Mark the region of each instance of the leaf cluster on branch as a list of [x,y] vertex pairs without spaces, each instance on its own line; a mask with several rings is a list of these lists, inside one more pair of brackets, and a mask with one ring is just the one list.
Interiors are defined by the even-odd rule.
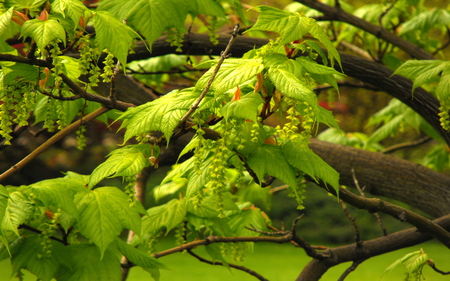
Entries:
[[[122,146],[110,152],[106,160],[87,175],[67,171],[64,176],[19,186],[0,185],[0,260],[11,258],[15,275],[26,269],[42,280],[126,280],[130,267],[141,266],[157,281],[164,266],[157,258],[183,251],[206,264],[223,265],[244,271],[260,280],[267,280],[263,275],[238,264],[230,263],[226,253],[227,247],[237,261],[257,242],[290,243],[303,249],[312,260],[301,272],[296,280],[318,280],[331,267],[351,260],[354,264],[341,275],[341,281],[361,263],[371,257],[434,239],[450,248],[450,178],[423,166],[385,154],[342,145],[352,143],[342,131],[333,143],[314,138],[320,126],[329,127],[328,134],[318,136],[323,139],[341,131],[332,111],[319,105],[316,86],[327,84],[327,96],[332,99],[349,78],[361,81],[363,87],[384,92],[397,99],[373,117],[372,122],[381,125],[368,140],[358,140],[359,147],[378,148],[383,140],[405,126],[410,126],[441,145],[450,145],[449,122],[450,66],[446,60],[435,60],[434,54],[444,51],[448,43],[435,41],[426,34],[435,27],[449,31],[450,13],[442,8],[431,12],[417,1],[393,1],[390,5],[378,4],[371,10],[363,7],[353,12],[351,6],[337,0],[334,6],[312,0],[299,0],[282,10],[267,6],[252,7],[259,14],[253,24],[242,29],[237,22],[250,25],[239,0],[223,6],[216,0],[195,0],[181,4],[175,0],[162,1],[144,0],[135,1],[103,0],[97,6],[76,0],[40,0],[36,1],[12,1],[0,4],[0,59],[1,71],[0,130],[2,149],[13,149],[23,129],[41,123],[43,129],[55,134],[0,176],[1,184],[75,130],[79,149],[85,146],[86,124],[96,119],[124,131]],[[283,182],[300,210],[304,208],[306,182],[313,182],[346,203],[369,212],[384,213],[415,227],[371,240],[361,242],[357,225],[349,214],[357,238],[355,244],[336,247],[315,247],[297,235],[297,219],[289,232],[276,229],[264,211],[255,203],[260,198],[269,198],[275,180]],[[175,143],[182,140],[176,159],[185,158],[174,166],[157,187],[146,190],[146,184]],[[161,252],[155,251],[155,242],[170,232],[174,233],[180,246]],[[426,213],[432,220],[403,207],[375,198],[365,198],[361,185],[370,194],[398,200]],[[162,94],[172,75],[191,84]],[[437,267],[421,252],[412,256],[423,260],[408,271],[418,272],[426,264]],[[146,192],[166,202],[155,206],[145,205]],[[206,245],[212,260],[203,258],[192,250]],[[262,32],[277,34],[272,40],[253,37]],[[233,30],[225,30],[227,18],[234,18]],[[119,238],[123,229],[129,230],[128,242]],[[353,193],[343,185],[358,187],[361,197]],[[115,186],[105,185],[105,180],[120,178]],[[283,120],[272,126],[274,116],[282,116]],[[343,47],[353,51],[361,57],[343,52]],[[418,60],[403,61],[404,54]]]

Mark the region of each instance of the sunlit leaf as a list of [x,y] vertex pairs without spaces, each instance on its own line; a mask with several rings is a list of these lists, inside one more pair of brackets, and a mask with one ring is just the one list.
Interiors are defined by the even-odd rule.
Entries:
[[136,145],[130,145],[115,150],[108,155],[108,159],[97,167],[92,174],[89,183],[89,187],[91,188],[97,184],[103,179],[108,177],[129,176],[133,176],[142,171],[142,169],[150,165],[148,158],[151,156],[151,146],[148,144],[140,144]]

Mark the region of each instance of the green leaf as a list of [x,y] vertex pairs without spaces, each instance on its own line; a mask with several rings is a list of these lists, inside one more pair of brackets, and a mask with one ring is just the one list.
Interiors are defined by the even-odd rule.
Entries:
[[303,43],[307,45],[313,50],[321,56],[322,60],[324,65],[328,65],[328,63],[327,58],[320,45],[316,41],[308,40],[304,40]]
[[67,16],[74,22],[75,26],[79,23],[80,18],[84,15],[84,12],[88,10],[79,0],[55,0],[51,5],[53,13],[54,12],[59,13],[63,15],[63,18]]
[[400,35],[402,35],[411,32],[415,32],[419,30],[424,33],[427,33],[431,28],[441,26],[447,26],[450,22],[450,13],[444,9],[434,9],[427,11],[423,11],[417,14],[417,16],[413,17],[409,20],[403,23],[400,30]]
[[318,111],[314,117],[315,119],[315,121],[322,123],[330,127],[332,127],[338,129],[339,129],[339,125],[336,119],[333,115],[332,111],[330,111],[320,106],[318,107]]
[[188,183],[186,193],[186,198],[191,198],[191,197],[196,195],[199,190],[205,187],[206,184],[210,181],[211,175],[210,171],[212,168],[211,164],[213,158],[209,157],[201,163],[200,172],[195,169],[191,170],[189,174],[188,175]]
[[160,1],[154,0],[141,0],[133,1],[112,0],[108,1],[102,1],[99,9],[108,10],[120,19],[127,19],[128,23],[141,33],[148,42],[150,47],[156,39],[160,37],[165,30],[172,27],[180,31],[185,31],[184,21],[188,13],[185,1],[173,0]]
[[2,185],[0,185],[0,222],[2,221],[5,214],[8,203],[9,193],[7,189]]
[[450,67],[447,67],[444,71],[438,85],[436,89],[436,93],[437,97],[442,101],[440,102],[446,103],[448,106],[448,102],[450,95]]
[[240,100],[231,101],[224,106],[221,110],[221,114],[227,119],[231,117],[240,118],[254,121],[255,123],[257,120],[257,115],[258,111],[257,110],[259,106],[264,102],[261,97],[258,93],[252,92],[244,96]]
[[[214,91],[216,95],[220,94],[241,84],[254,77],[263,70],[264,66],[261,59],[226,59],[221,66],[219,71],[216,76],[211,86],[210,90]],[[200,91],[205,88],[212,74],[215,70],[215,67],[211,67],[198,81],[196,85],[196,89]]]
[[316,154],[311,150],[303,140],[296,138],[297,139],[288,140],[282,145],[282,149],[283,153],[290,165],[291,165],[307,174],[316,180],[320,179],[329,184],[336,190],[340,189],[339,188],[339,173],[330,166]]
[[35,275],[40,280],[45,281],[49,281],[53,278],[57,271],[60,263],[60,257],[53,252],[63,251],[64,247],[58,242],[50,241],[53,253],[48,256],[39,257],[43,253],[42,243],[47,243],[43,240],[49,238],[41,238],[36,236],[32,236],[24,240],[24,241],[17,250],[12,258],[13,273],[22,268],[26,269]]
[[17,78],[35,82],[39,77],[39,71],[37,67],[31,65],[19,63],[15,63],[14,65],[8,66],[4,66],[2,67],[4,72],[6,72],[6,75],[4,76],[3,83],[5,86],[11,84]]
[[273,176],[281,180],[286,184],[294,188],[297,184],[296,179],[296,173],[286,160],[281,149],[279,146],[263,144],[253,153],[248,157],[247,162],[250,168],[254,171],[258,178],[260,182],[264,182],[264,176],[269,175]]
[[230,220],[229,224],[231,228],[234,232],[236,236],[255,236],[255,232],[248,229],[245,227],[254,227],[260,230],[266,230],[267,228],[266,220],[262,214],[261,210],[253,207],[253,208],[242,210],[239,215],[235,216]]
[[1,224],[0,229],[3,233],[7,231],[12,231],[18,235],[18,227],[29,219],[32,214],[33,216],[35,209],[33,203],[26,199],[23,193],[19,191],[11,192],[8,200],[6,208]]
[[72,216],[78,217],[78,211],[76,206],[74,202],[74,197],[75,193],[80,192],[86,192],[87,190],[85,186],[75,181],[65,178],[58,178],[41,181],[30,185],[32,191],[36,196],[36,198],[42,201],[46,207],[52,205],[63,210]]
[[140,234],[140,219],[138,207],[130,206],[127,195],[115,187],[102,187],[94,190],[83,196],[78,204],[80,214],[79,221],[80,232],[98,246],[103,254],[108,246],[120,233],[123,228],[130,229]]
[[173,199],[165,204],[160,206],[154,207],[147,210],[147,215],[142,218],[142,229],[143,233],[153,233],[165,227],[167,233],[171,230],[179,225],[185,218],[187,210],[186,209],[186,203],[183,198],[182,200],[177,199]]
[[60,259],[68,266],[63,270],[59,271],[55,279],[63,281],[120,281],[122,272],[119,258],[113,251],[106,249],[102,255],[97,247],[91,244],[74,244],[72,245],[66,246],[67,253],[63,259]]
[[400,126],[404,121],[404,116],[402,115],[398,115],[393,118],[377,129],[371,136],[369,140],[370,143],[376,143],[381,141],[388,137],[397,133]]
[[317,63],[305,58],[301,57],[296,59],[296,60],[309,75],[315,80],[322,84],[327,83],[335,88],[338,93],[339,90],[336,79],[334,75],[343,75],[337,71],[333,68],[323,65]]
[[[219,199],[217,196],[209,195],[202,199],[198,207],[195,207],[194,204],[188,204],[187,208],[188,212],[198,217],[211,219],[212,218],[216,219],[219,214],[218,207]],[[223,195],[223,204],[224,212],[226,216],[230,216],[239,212],[239,210],[233,199],[231,194],[227,193]],[[223,229],[223,225],[219,228]]]
[[393,74],[401,75],[414,81],[413,87],[412,91],[423,84],[438,80],[438,74],[446,68],[450,66],[450,62],[446,61],[436,60],[418,60],[420,61],[413,60],[409,60],[399,67]]
[[105,0],[100,3],[99,9],[108,10],[120,19],[127,19],[129,24],[141,33],[145,37],[150,47],[155,40],[159,38],[164,31],[172,28],[181,33],[185,32],[186,28],[184,24],[186,18],[189,13],[193,15],[205,14],[224,18],[225,14],[222,7],[215,0],[192,0],[188,1],[178,0],[168,0],[164,1],[152,0],[138,0],[134,1],[112,0]]
[[12,2],[11,4],[15,5],[16,10],[20,10],[25,9],[30,10],[34,10],[40,7],[46,0],[11,0],[6,2]]
[[38,47],[42,51],[44,51],[46,46],[51,42],[55,40],[61,40],[65,45],[66,39],[66,33],[62,25],[58,21],[54,19],[50,16],[47,20],[35,19],[29,20],[24,23],[22,27],[22,36],[29,36],[34,39]]
[[131,137],[146,134],[152,131],[161,131],[169,140],[173,132],[178,125],[180,120],[189,109],[192,104],[198,97],[200,93],[192,88],[188,88],[180,91],[176,90],[166,95],[151,102],[133,108],[129,108],[119,119],[124,121],[119,129],[127,128],[124,138],[124,142],[128,141]]
[[175,193],[184,187],[188,186],[187,185],[188,180],[185,178],[178,178],[174,179],[170,182],[156,187],[152,190],[155,201],[159,201],[162,198],[166,196],[171,195]]
[[421,278],[417,278],[421,275],[422,269],[427,263],[429,260],[428,256],[421,248],[421,250],[410,253],[397,260],[393,263],[383,272],[382,277],[387,273],[392,271],[399,266],[403,266],[406,270],[408,275],[407,280],[421,280]]
[[244,187],[240,188],[239,188],[237,193],[236,194],[241,200],[239,201],[244,202],[251,202],[255,204],[257,206],[261,206],[258,204],[264,204],[262,205],[266,208],[264,209],[270,209],[272,201],[271,202],[272,196],[272,195],[269,188],[262,188],[258,184],[254,183],[252,183]]
[[254,9],[261,13],[258,18],[256,24],[250,29],[245,32],[249,32],[255,30],[271,31],[280,34],[280,44],[286,44],[302,38],[308,31],[309,24],[314,20],[303,16],[299,15],[301,14],[281,10],[273,7],[265,6],[259,6]]
[[205,247],[206,252],[208,253],[214,263],[216,261],[222,262],[223,266],[229,268],[228,262],[227,261],[223,255],[222,252],[223,252],[221,247],[217,244],[210,244]]
[[142,169],[150,165],[148,158],[151,156],[151,146],[148,144],[142,143],[144,144],[131,145],[120,148],[113,151],[108,155],[108,159],[97,167],[93,172],[90,178],[89,184],[89,188],[91,188],[107,177],[129,176],[133,176],[142,171]]
[[328,52],[328,56],[333,67],[335,59],[340,65],[340,57],[337,51],[323,29],[314,19],[303,16],[298,13],[278,9],[273,7],[263,6],[259,6],[254,9],[261,13],[255,25],[246,32],[249,32],[255,30],[271,31],[280,34],[279,44],[284,45],[303,38],[306,33],[309,33],[325,46]]
[[130,261],[134,264],[141,267],[145,269],[155,269],[166,268],[166,266],[150,255],[146,252],[140,250],[130,245],[118,238],[115,238],[115,245],[124,256]]
[[281,93],[289,97],[302,101],[307,102],[313,109],[317,109],[317,97],[310,88],[304,81],[300,80],[291,72],[280,67],[281,68],[270,68],[268,72],[269,78]]
[[5,40],[12,37],[20,31],[20,26],[11,20],[13,14],[14,8],[13,6],[6,11],[0,15],[0,39],[1,37],[4,41]]
[[103,11],[99,11],[95,13],[94,12],[93,21],[96,33],[96,39],[98,43],[100,50],[107,49],[122,63],[126,64],[128,51],[134,38],[138,38],[140,37],[135,31],[113,16],[109,12]]

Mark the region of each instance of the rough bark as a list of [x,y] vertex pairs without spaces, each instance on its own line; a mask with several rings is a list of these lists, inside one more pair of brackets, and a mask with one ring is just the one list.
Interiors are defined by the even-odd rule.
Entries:
[[[429,240],[432,238],[429,234],[419,233],[415,227],[407,230],[397,232],[389,235],[368,241],[364,241],[360,248],[355,245],[357,244],[352,244],[334,248],[331,248],[323,253],[329,254],[329,257],[320,260],[318,259],[314,259],[309,262],[296,280],[299,281],[312,281],[319,280],[328,269],[334,266],[345,262],[354,261],[362,261],[378,255],[419,244]],[[450,214],[432,221],[447,230],[450,230]]]
[[360,186],[365,186],[367,191],[374,195],[381,195],[401,201],[418,208],[427,213],[435,217],[439,217],[450,213],[450,178],[420,165],[393,156],[366,151],[350,147],[312,139],[310,146],[312,150],[340,173],[340,184],[350,186],[354,186],[354,181],[352,173],[352,169],[354,169],[356,177],[359,182]]

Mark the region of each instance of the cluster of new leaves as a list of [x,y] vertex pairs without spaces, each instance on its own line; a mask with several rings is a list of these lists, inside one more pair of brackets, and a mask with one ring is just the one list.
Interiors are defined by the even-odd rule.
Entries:
[[[211,67],[192,88],[174,91],[154,101],[127,110],[117,120],[125,130],[125,142],[135,137],[139,143],[125,146],[110,153],[107,160],[95,169],[90,177],[68,172],[64,178],[46,180],[27,186],[0,186],[0,261],[11,256],[14,274],[25,268],[42,280],[118,280],[120,276],[120,257],[125,255],[131,263],[147,270],[156,278],[162,265],[150,255],[152,241],[161,233],[180,228],[194,238],[201,238],[211,234],[225,236],[251,236],[256,234],[244,227],[250,225],[263,231],[270,220],[251,202],[256,198],[267,198],[269,191],[258,186],[269,186],[275,178],[288,185],[300,208],[303,198],[303,181],[306,176],[337,189],[339,174],[308,148],[308,140],[314,133],[317,123],[339,127],[330,112],[319,106],[312,87],[318,83],[327,83],[338,89],[335,76],[340,74],[331,67],[317,64],[314,59],[319,56],[331,66],[340,63],[339,55],[324,31],[314,20],[295,13],[262,6],[256,8],[261,14],[252,30],[274,31],[281,37],[262,48],[250,51],[241,59],[226,59],[216,70],[217,60],[209,60],[198,67]],[[2,122],[1,135],[8,140],[12,123],[27,126],[30,112],[34,112],[36,122],[43,122],[48,130],[61,129],[78,116],[100,107],[76,94],[89,96],[102,77],[105,82],[113,79],[114,58],[124,66],[133,40],[143,35],[150,45],[164,31],[168,31],[174,43],[179,44],[187,15],[207,14],[216,18],[225,16],[223,8],[215,0],[177,1],[129,1],[103,0],[96,11],[88,9],[77,0],[36,1],[11,1],[1,4],[0,26],[1,52],[19,60],[21,51],[26,58],[20,62],[2,61],[0,118]],[[189,128],[197,133],[181,154],[193,151],[193,157],[174,168],[155,191],[160,197],[175,194],[174,199],[162,205],[145,210],[129,190],[135,175],[148,166],[157,166],[161,146]],[[122,176],[127,183],[124,191],[117,187],[100,185],[102,179]],[[15,50],[4,41],[17,34],[28,42],[26,48]],[[275,114],[285,115],[287,122],[275,128],[266,124],[266,119]],[[132,247],[118,238],[124,228],[137,234]],[[210,246],[207,250],[214,260],[226,262],[218,246]],[[200,106],[190,115],[191,106],[198,101]],[[84,30],[91,25],[95,30],[95,36]],[[240,11],[239,1],[230,1],[236,10]],[[83,85],[83,91],[74,91],[75,83]],[[151,137],[154,131],[162,132],[162,137]],[[302,40],[308,32],[315,40]],[[68,52],[79,53],[79,58],[70,57]],[[203,99],[199,100],[203,89],[208,89]],[[180,122],[188,114],[188,122]],[[320,48],[327,49],[327,56]]]
[[12,264],[14,272],[25,269],[36,275],[40,280],[50,280],[54,277],[58,280],[120,280],[121,273],[120,266],[121,255],[125,256],[135,264],[149,270],[156,270],[163,267],[161,263],[144,252],[129,245],[118,238],[123,229],[129,229],[141,234],[141,216],[145,211],[139,202],[131,202],[128,196],[122,191],[116,187],[106,186],[90,190],[87,186],[90,177],[69,172],[65,177],[41,181],[28,186],[14,187],[8,187],[0,186],[0,217],[2,234],[1,239],[0,256],[1,260],[12,256]]
[[399,259],[392,264],[384,271],[382,276],[390,272],[399,267],[403,267],[406,272],[406,276],[404,280],[409,281],[420,281],[425,279],[422,274],[423,267],[428,264],[432,264],[434,262],[430,259],[429,259],[427,254],[421,249],[421,250],[410,253]]

